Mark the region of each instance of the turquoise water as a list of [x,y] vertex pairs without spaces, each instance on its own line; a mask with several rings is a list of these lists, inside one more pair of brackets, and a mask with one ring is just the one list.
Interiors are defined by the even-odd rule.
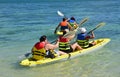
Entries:
[[[119,44],[120,36],[120,21],[119,23],[120,17],[120,2],[119,0],[109,1],[102,0],[98,1],[93,0],[89,1],[63,2],[62,1],[58,2],[53,2],[25,3],[0,3],[0,56],[0,77],[119,77],[120,75],[120,50]],[[19,60],[20,62],[19,56],[20,56],[30,51],[32,47],[38,40],[41,35],[47,35],[49,41],[52,41],[57,38],[57,36],[53,34],[53,32],[55,28],[61,20],[63,18],[59,16],[56,14],[57,10],[61,11],[68,17],[74,16],[77,20],[78,24],[84,17],[89,17],[89,21],[83,25],[83,26],[87,28],[88,31],[94,28],[98,23],[102,22],[106,22],[106,25],[100,28],[95,31],[96,38],[94,39],[101,38],[110,38],[111,42],[109,43],[104,47],[96,52],[87,54],[70,60],[46,65],[33,67],[31,68],[27,67],[23,67],[19,65]]]

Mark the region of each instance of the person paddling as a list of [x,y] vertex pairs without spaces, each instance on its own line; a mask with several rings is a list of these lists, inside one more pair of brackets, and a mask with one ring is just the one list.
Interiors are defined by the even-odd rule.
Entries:
[[91,43],[89,43],[89,39],[91,39],[95,38],[95,36],[93,30],[89,36],[86,32],[87,31],[86,28],[82,27],[81,29],[80,27],[80,32],[81,33],[77,34],[77,42],[82,48],[86,48],[92,46],[96,44],[94,41]]
[[69,21],[68,21],[72,28],[70,29],[72,30],[76,29],[78,26],[77,22],[76,24],[76,19],[73,17],[71,17]]
[[[48,54],[45,53],[48,52],[48,51],[52,53],[54,52],[54,49],[58,47],[59,42],[57,40],[56,44],[50,44],[47,39],[47,36],[44,35],[40,37],[39,42],[36,43],[33,47],[31,51],[32,51],[32,59],[37,60],[41,60],[45,58],[46,57],[48,57]],[[50,55],[51,57],[49,58],[54,58],[55,56],[54,55]]]
[[60,31],[62,32],[66,29],[70,29],[69,30],[72,28],[68,22],[67,18],[63,18],[63,20],[59,23],[54,32],[56,34],[59,27],[60,27]]
[[64,36],[68,31],[66,29],[64,32],[63,30],[63,35],[60,35],[59,38],[59,51],[61,51],[67,53],[73,52],[73,51],[77,50],[81,50],[82,48],[76,43],[70,44],[70,41],[74,38],[74,34],[73,36],[69,36],[65,37]]

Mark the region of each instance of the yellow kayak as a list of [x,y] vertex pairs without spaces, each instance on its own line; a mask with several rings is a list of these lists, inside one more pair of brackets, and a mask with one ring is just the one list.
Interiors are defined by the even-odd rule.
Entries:
[[42,60],[34,61],[29,61],[29,59],[25,59],[20,62],[20,65],[25,66],[33,66],[37,65],[46,64],[51,62],[55,62],[61,60],[68,60],[66,59],[71,58],[79,56],[90,52],[95,51],[101,48],[109,42],[110,42],[110,39],[108,38],[101,38],[103,39],[99,39],[95,40],[97,44],[94,46],[81,50],[72,52],[71,54],[70,52],[71,56],[67,55],[69,54],[63,55],[62,55],[58,57],[52,59],[50,58],[46,58]]

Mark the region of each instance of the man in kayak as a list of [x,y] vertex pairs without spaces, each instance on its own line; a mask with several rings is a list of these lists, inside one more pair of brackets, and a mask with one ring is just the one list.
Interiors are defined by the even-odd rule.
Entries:
[[75,38],[74,37],[74,35],[65,37],[64,36],[68,31],[66,29],[64,32],[63,30],[63,35],[60,35],[59,38],[59,50],[63,52],[68,53],[73,52],[75,50],[81,50],[82,48],[76,43],[71,44],[70,46],[70,43],[71,39]]
[[71,17],[69,21],[68,21],[71,26],[71,30],[73,30],[77,28],[78,27],[78,23],[77,25],[76,21],[74,17]]
[[93,30],[89,36],[86,32],[87,31],[86,28],[82,27],[81,29],[80,27],[80,32],[77,36],[77,42],[82,48],[86,48],[92,46],[96,44],[94,41],[91,43],[89,43],[89,39],[91,39],[95,38],[95,36],[93,32]]
[[[40,40],[40,41],[36,43],[33,47],[31,51],[32,51],[32,56],[33,54],[32,59],[36,60],[40,60],[46,58],[55,58],[55,57],[60,55],[67,54],[61,51],[56,51],[55,53],[55,49],[58,48],[59,40],[56,41],[56,44],[52,44],[48,42],[47,38],[44,34],[43,36],[41,36],[39,40]],[[57,55],[56,56],[53,54],[57,53]]]
[[[44,34],[43,36],[41,36],[39,40],[41,40],[35,44],[32,49],[32,59],[39,60],[43,59],[47,56],[49,56],[45,53],[47,52],[50,52],[51,54],[54,53],[54,49],[58,47],[59,42],[57,41],[55,45],[54,44],[50,44],[47,40],[47,38]],[[53,58],[56,57],[54,55],[50,55],[52,59]]]
[[56,28],[54,32],[56,34],[59,27],[60,27],[60,30],[61,32],[65,30],[66,29],[70,30],[72,28],[70,24],[68,23],[68,19],[67,18],[63,18],[62,22],[60,22],[58,26]]

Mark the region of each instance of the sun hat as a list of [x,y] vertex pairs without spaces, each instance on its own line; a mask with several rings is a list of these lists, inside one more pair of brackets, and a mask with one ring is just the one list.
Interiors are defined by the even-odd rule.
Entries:
[[85,33],[87,31],[86,28],[83,27],[79,29],[81,33]]

